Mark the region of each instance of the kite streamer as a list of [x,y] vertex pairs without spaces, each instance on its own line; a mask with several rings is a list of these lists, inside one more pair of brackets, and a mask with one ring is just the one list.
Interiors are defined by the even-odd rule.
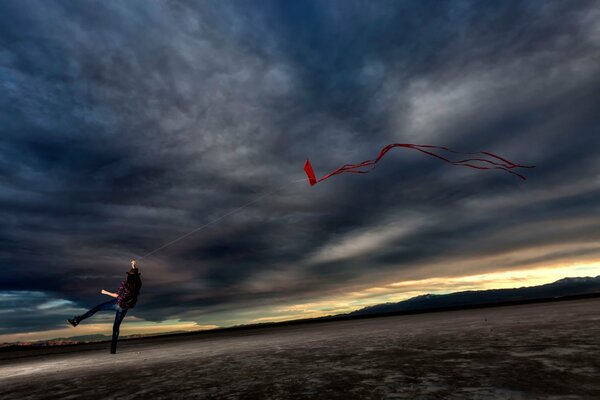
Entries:
[[[484,151],[472,153],[458,152],[442,146],[397,143],[388,145],[382,149],[376,159],[364,161],[358,164],[346,164],[321,178],[317,179],[311,164],[308,158],[303,166],[311,186],[331,177],[343,173],[354,173],[363,174],[367,173],[374,168],[376,163],[391,149],[397,147],[401,147],[416,150],[441,160],[452,165],[461,166],[482,170],[497,169],[506,171],[526,181],[525,176],[513,171],[514,168],[534,168],[534,166],[528,166],[515,163],[490,152]],[[459,160],[453,160],[430,151],[435,149],[440,150],[455,154],[477,156],[473,158],[467,158]],[[371,168],[364,170],[367,167]]]

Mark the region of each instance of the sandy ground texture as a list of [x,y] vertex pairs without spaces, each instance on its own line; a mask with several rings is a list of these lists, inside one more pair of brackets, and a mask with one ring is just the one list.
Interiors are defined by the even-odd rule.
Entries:
[[0,399],[110,399],[387,399],[600,399],[600,298],[561,302],[311,324],[203,334],[176,338],[151,338],[121,342],[116,355],[109,354],[109,343],[82,345],[66,348],[0,354]]

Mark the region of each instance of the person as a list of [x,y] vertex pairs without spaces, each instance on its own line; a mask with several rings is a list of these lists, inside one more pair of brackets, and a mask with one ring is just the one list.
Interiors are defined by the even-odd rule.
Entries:
[[99,304],[88,311],[84,315],[76,316],[67,320],[74,328],[85,319],[90,317],[99,311],[111,311],[116,310],[115,321],[114,319],[112,338],[110,353],[115,355],[120,325],[128,310],[136,305],[138,297],[142,284],[139,271],[136,265],[136,260],[131,260],[131,268],[127,273],[127,277],[120,285],[115,294],[102,289],[100,294],[104,294],[114,298],[106,302]]

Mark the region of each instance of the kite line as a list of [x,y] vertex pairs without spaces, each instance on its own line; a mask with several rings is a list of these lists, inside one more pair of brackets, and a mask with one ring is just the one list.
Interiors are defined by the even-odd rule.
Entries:
[[[352,173],[365,174],[374,168],[376,163],[391,149],[397,147],[407,148],[419,151],[428,155],[439,159],[452,165],[461,166],[484,170],[495,169],[500,169],[515,175],[521,179],[526,180],[525,176],[511,170],[515,168],[534,168],[534,166],[528,166],[515,163],[490,152],[484,151],[471,153],[455,151],[443,146],[408,144],[400,143],[386,145],[380,152],[376,159],[364,161],[358,164],[346,164],[321,178],[317,179],[311,164],[308,158],[305,163],[304,169],[310,184],[312,186],[335,175],[343,173]],[[459,160],[452,160],[448,158],[432,152],[430,149],[437,149],[456,154],[467,155],[474,155],[479,157]],[[367,170],[360,170],[366,167],[372,167]]]
[[230,211],[223,215],[201,226],[194,229],[159,247],[147,253],[138,259],[144,259],[157,252],[209,226],[221,220],[226,217],[235,213],[253,204],[262,199],[282,190],[287,186],[292,183],[302,182],[308,180],[305,178],[303,179],[289,181],[283,184],[276,189],[261,195],[257,197],[245,204],[235,209]]

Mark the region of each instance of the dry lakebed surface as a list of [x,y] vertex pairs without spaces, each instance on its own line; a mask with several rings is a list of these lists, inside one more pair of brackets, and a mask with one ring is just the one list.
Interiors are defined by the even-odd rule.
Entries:
[[269,327],[241,330],[207,332],[181,336],[156,337],[121,341],[116,355],[109,354],[110,343],[97,343],[41,349],[23,349],[0,352],[0,399],[9,399],[274,399],[600,399],[600,298],[523,305]]

